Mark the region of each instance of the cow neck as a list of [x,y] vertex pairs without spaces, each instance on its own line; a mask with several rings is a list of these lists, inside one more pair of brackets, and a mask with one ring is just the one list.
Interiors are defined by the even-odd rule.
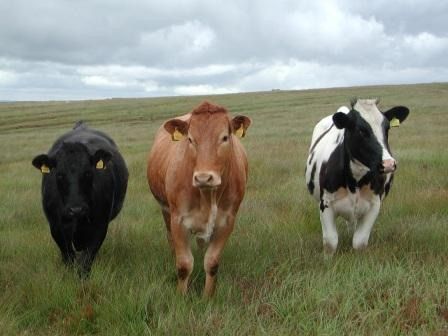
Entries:
[[356,187],[359,188],[365,185],[371,184],[373,189],[377,192],[381,192],[381,186],[384,179],[381,174],[373,172],[369,170],[364,175],[356,176],[353,171],[354,166],[364,166],[360,162],[353,157],[347,144],[345,134],[344,135],[343,145],[344,159],[344,168],[346,185],[350,189],[351,193],[355,191]]

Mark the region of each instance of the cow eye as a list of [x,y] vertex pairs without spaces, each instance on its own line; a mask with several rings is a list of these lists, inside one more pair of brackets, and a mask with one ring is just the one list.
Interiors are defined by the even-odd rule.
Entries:
[[84,177],[87,179],[93,178],[91,177],[93,176],[91,171],[87,171],[84,173]]
[[62,181],[64,179],[64,175],[62,173],[58,173],[57,172],[56,177],[58,181]]
[[191,138],[189,137],[188,136],[188,140],[191,145],[193,142]]
[[222,142],[227,142],[228,141],[228,137],[226,134],[224,137],[223,135]]

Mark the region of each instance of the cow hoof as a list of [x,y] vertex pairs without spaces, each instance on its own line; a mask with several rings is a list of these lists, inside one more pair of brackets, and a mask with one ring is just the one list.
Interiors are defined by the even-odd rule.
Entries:
[[367,243],[354,243],[353,246],[354,250],[358,252],[361,252],[366,250],[368,245]]
[[323,245],[324,259],[327,260],[331,260],[334,255],[337,249],[329,244],[325,244]]

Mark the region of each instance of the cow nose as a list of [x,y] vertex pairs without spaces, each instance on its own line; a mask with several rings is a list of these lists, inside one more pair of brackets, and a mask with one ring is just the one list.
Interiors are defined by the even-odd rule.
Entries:
[[78,207],[70,207],[68,210],[69,215],[73,217],[77,217],[81,216],[84,212],[84,208],[80,206],[76,206]]
[[393,159],[386,159],[388,160],[383,160],[381,167],[383,169],[381,169],[383,173],[391,173],[395,171],[397,166],[396,163],[397,162]]
[[193,176],[193,186],[201,188],[202,187],[216,187],[220,185],[221,184],[221,180],[219,176],[216,173],[212,172],[195,172]]

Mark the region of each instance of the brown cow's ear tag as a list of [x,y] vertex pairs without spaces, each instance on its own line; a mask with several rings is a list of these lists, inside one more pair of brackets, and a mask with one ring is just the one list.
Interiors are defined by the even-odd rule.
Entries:
[[100,159],[96,164],[96,169],[101,170],[101,169],[105,169],[104,162],[104,161]]
[[40,167],[42,174],[46,174],[50,173],[50,168],[44,164],[42,164],[41,169]]
[[235,135],[240,138],[244,137],[245,135],[245,131],[242,123],[239,128],[235,131]]
[[181,132],[180,133],[176,127],[175,130],[172,134],[172,140],[175,141],[179,141],[183,139],[184,137],[184,136]]
[[390,127],[399,127],[400,123],[399,119],[397,118],[393,118],[390,122]]

